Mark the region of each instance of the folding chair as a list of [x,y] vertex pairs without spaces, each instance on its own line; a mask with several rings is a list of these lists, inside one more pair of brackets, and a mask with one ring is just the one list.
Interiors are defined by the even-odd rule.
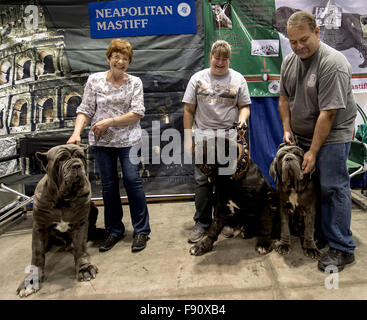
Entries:
[[[26,212],[26,206],[33,201],[33,197],[30,197],[20,192],[9,187],[8,185],[13,185],[18,184],[20,179],[22,179],[22,175],[20,170],[19,170],[5,176],[0,177],[0,192],[6,196],[4,197],[8,199],[12,202],[6,201],[4,207],[2,204],[0,207],[0,231],[3,225],[9,222],[14,220]],[[0,160],[2,162],[4,162],[15,159],[19,159],[19,155],[12,156],[6,157]]]
[[366,187],[366,176],[365,174],[367,170],[367,148],[366,144],[362,142],[357,140],[353,140],[351,146],[347,162],[347,166],[350,178],[357,178],[362,179],[362,188],[361,192],[362,194]]
[[363,123],[363,124],[358,125],[357,131],[355,135],[355,139],[356,139],[364,143],[367,143],[367,124]]

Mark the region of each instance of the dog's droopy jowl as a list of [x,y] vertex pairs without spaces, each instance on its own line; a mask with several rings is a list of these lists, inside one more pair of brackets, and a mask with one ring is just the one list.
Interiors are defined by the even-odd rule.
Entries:
[[40,289],[40,284],[45,278],[44,270],[45,266],[45,257],[50,237],[62,238],[69,237],[73,246],[76,274],[78,281],[88,281],[96,277],[98,270],[96,266],[91,264],[86,249],[88,230],[88,218],[91,207],[91,187],[85,171],[86,165],[85,151],[87,147],[82,147],[70,144],[53,147],[46,153],[36,153],[37,159],[41,161],[42,166],[46,173],[37,185],[34,196],[32,242],[32,257],[30,270],[31,274],[26,276],[17,289],[17,294],[22,297],[32,294]]

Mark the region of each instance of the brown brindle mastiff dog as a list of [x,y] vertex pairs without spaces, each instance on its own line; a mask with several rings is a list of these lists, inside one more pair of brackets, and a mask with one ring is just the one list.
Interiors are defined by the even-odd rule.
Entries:
[[88,219],[91,201],[91,187],[85,171],[86,161],[84,151],[88,148],[66,143],[52,148],[46,153],[36,152],[37,159],[41,161],[42,166],[46,173],[35,189],[33,213],[32,254],[32,261],[28,272],[33,272],[22,281],[17,290],[17,294],[21,297],[27,296],[39,290],[40,284],[44,279],[45,255],[50,237],[64,238],[69,237],[73,245],[77,280],[82,281],[88,281],[96,277],[98,268],[90,263],[86,248],[88,232]]
[[314,259],[319,259],[320,253],[315,244],[313,235],[314,231],[314,227],[316,204],[317,199],[311,174],[303,174],[301,167],[303,160],[304,150],[297,146],[285,146],[280,148],[270,166],[269,173],[274,180],[277,178],[276,190],[279,194],[280,202],[281,234],[280,241],[275,244],[275,250],[281,254],[288,254],[291,250],[291,245],[289,221],[290,216],[294,228],[299,230],[303,251],[305,255]]

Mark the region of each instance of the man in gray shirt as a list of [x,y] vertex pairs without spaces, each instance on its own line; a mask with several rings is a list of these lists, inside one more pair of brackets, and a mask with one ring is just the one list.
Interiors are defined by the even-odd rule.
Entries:
[[[196,138],[210,137],[219,129],[227,130],[232,128],[234,122],[238,122],[245,125],[250,113],[249,105],[251,102],[246,81],[242,75],[229,67],[231,52],[231,47],[226,41],[218,40],[212,46],[210,56],[210,68],[205,69],[194,74],[190,79],[183,98],[184,106],[185,153],[191,155],[192,137],[192,128]],[[195,178],[196,182],[195,195],[195,202],[196,212],[194,216],[195,225],[189,237],[189,242],[193,243],[197,242],[203,237],[210,226],[212,219],[212,188],[209,183],[207,177],[195,166]],[[228,226],[224,228],[224,235],[230,236],[233,235],[233,231]]]
[[323,271],[327,268],[337,268],[340,272],[345,265],[353,262],[355,246],[350,228],[351,214],[350,180],[346,165],[354,130],[354,122],[356,115],[356,108],[351,86],[351,66],[345,57],[339,52],[323,43],[319,39],[320,30],[313,15],[304,11],[298,11],[291,16],[287,23],[287,33],[293,52],[285,58],[282,64],[279,104],[279,111],[283,126],[284,134],[283,140],[288,144],[295,144],[294,134],[305,153],[302,168],[304,173],[308,173],[315,169],[316,184],[320,198],[320,207],[316,214],[320,219],[322,233],[329,245],[329,250],[321,258],[318,264],[319,269]]

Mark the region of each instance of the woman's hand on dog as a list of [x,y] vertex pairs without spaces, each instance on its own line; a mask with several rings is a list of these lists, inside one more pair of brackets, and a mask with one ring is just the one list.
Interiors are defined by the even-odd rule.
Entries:
[[72,134],[72,135],[67,142],[67,144],[75,144],[80,146],[81,142],[81,136],[79,134],[75,134],[76,133]]

